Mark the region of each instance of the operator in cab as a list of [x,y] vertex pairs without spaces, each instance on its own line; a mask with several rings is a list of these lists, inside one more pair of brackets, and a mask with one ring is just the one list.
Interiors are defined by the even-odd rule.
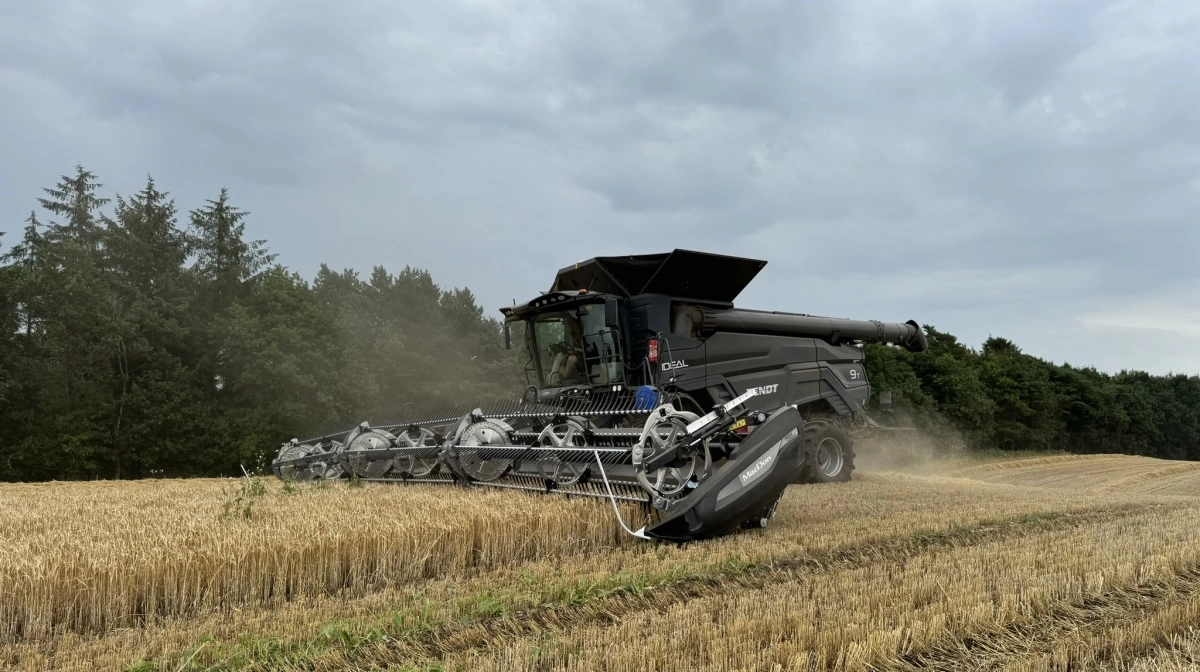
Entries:
[[555,355],[549,377],[549,383],[554,384],[577,384],[583,382],[583,359],[580,347],[582,343],[582,330],[579,320],[572,316],[565,316],[562,322],[564,330],[563,342],[551,347]]

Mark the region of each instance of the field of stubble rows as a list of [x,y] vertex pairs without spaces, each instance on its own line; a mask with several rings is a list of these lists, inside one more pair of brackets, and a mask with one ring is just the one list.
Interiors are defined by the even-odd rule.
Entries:
[[1200,507],[1200,465],[1123,456],[1057,456],[1001,462],[927,465],[918,470],[861,469],[850,484],[791,487],[769,528],[688,546],[650,544],[621,535],[608,502],[565,501],[518,493],[372,485],[284,486],[263,478],[259,496],[237,502],[238,480],[0,485],[0,669],[27,670],[562,670],[1077,670],[1195,670],[1200,650]]

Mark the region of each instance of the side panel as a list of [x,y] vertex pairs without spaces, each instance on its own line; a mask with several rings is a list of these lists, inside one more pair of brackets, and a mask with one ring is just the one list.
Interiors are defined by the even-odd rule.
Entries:
[[819,339],[747,334],[717,333],[706,342],[708,385],[715,385],[725,380],[737,395],[751,388],[758,388],[760,394],[754,400],[765,409],[785,405],[803,405],[824,398],[841,414],[864,410],[870,394],[860,349],[854,346],[834,346]]
[[[688,348],[678,348],[679,343],[674,339],[668,339],[660,347],[656,373],[660,385],[664,386],[674,384],[686,389],[701,387],[706,375],[705,345],[684,340],[682,344],[696,346]],[[689,383],[695,381],[694,385]]]
[[[680,386],[684,381],[703,380],[705,373],[705,342],[693,339],[684,335],[673,333],[670,318],[671,298],[665,295],[645,294],[634,297],[629,303],[629,353],[631,365],[641,367],[648,353],[649,340],[661,334],[657,363],[652,365],[650,384],[656,379],[659,385],[675,384]],[[677,379],[672,383],[672,376]]]

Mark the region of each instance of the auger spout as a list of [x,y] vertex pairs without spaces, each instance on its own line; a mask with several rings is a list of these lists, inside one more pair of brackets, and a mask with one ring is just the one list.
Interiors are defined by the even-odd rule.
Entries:
[[759,311],[746,309],[714,310],[704,309],[702,334],[707,336],[718,331],[740,333],[819,338],[833,343],[859,341],[871,343],[891,343],[901,345],[911,352],[922,352],[928,348],[926,335],[918,323],[912,320],[902,323],[847,319],[778,312]]

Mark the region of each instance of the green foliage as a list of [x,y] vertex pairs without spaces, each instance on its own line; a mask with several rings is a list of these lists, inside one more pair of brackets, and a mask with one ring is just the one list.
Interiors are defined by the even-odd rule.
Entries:
[[98,177],[79,165],[44,193],[20,230],[4,237],[0,260],[0,480],[172,477],[241,474],[241,464],[254,473],[264,472],[281,441],[368,421],[394,420],[405,402],[429,404],[486,396],[518,396],[521,386],[520,369],[504,346],[499,321],[488,317],[466,288],[442,289],[425,270],[407,267],[395,275],[376,267],[366,282],[349,269],[338,274],[323,266],[312,284],[278,264],[264,241],[248,238],[249,213],[237,207],[227,188],[181,218],[172,197],[151,178],[132,196],[101,197]]
[[223,503],[223,508],[220,517],[223,521],[238,518],[249,520],[253,518],[254,506],[268,494],[266,487],[261,481],[252,479],[247,476],[239,480],[239,487],[231,493],[226,493],[229,498]]
[[355,627],[353,624],[331,623],[322,627],[314,643],[322,648],[336,647],[344,650],[351,655],[361,647],[375,642],[386,641],[387,637],[385,632],[381,629],[377,628],[364,629]]
[[1056,450],[1078,453],[1127,453],[1175,459],[1200,459],[1200,377],[1193,375],[1152,376],[1143,372],[1122,372],[1116,375],[1051,363],[1028,354],[1006,338],[990,337],[978,352],[959,343],[956,338],[927,325],[928,351],[913,354],[897,347],[871,345],[866,347],[866,369],[875,391],[892,390],[894,404],[904,419],[928,430],[952,430],[977,449],[1015,452]]
[[504,601],[495,597],[490,592],[486,591],[477,597],[477,604],[475,610],[475,616],[482,618],[504,618],[508,613],[507,606]]

